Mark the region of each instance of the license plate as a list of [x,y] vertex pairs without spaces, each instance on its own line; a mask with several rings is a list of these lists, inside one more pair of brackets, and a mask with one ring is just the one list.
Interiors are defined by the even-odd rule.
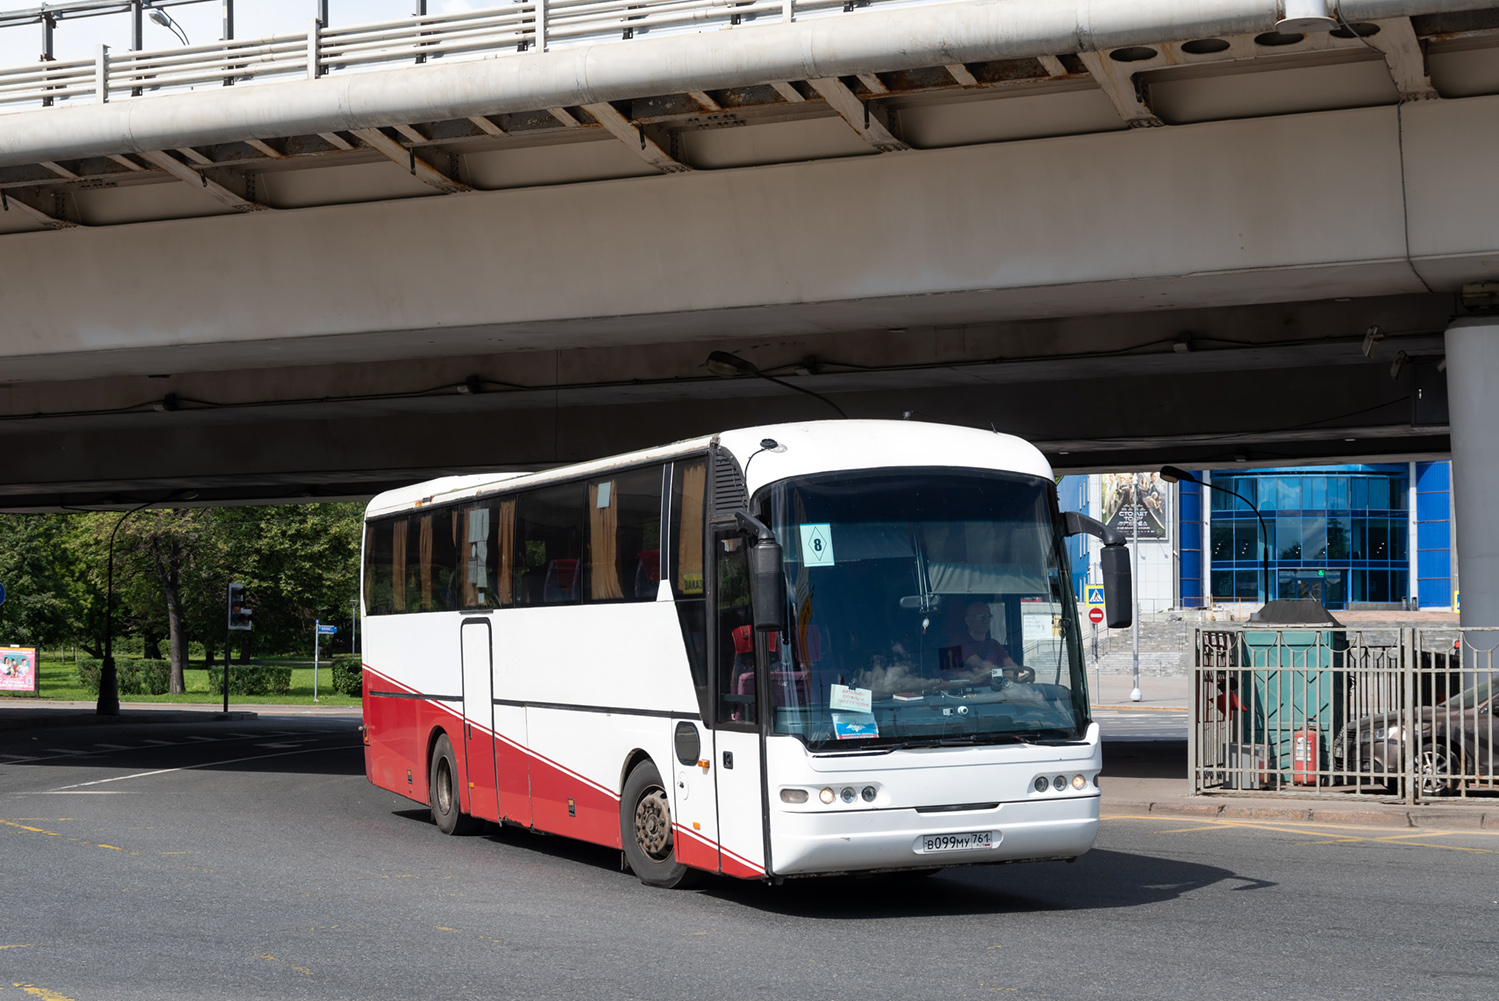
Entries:
[[917,838],[914,847],[915,852],[924,854],[994,848],[995,841],[994,831],[981,831],[950,834],[923,835]]

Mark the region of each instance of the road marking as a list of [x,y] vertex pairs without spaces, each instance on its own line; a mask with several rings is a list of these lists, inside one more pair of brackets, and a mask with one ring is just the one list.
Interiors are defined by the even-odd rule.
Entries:
[[[1423,842],[1414,842],[1408,839],[1456,836],[1499,836],[1499,831],[1476,830],[1472,831],[1437,830],[1375,836],[1340,835],[1329,831],[1309,831],[1308,828],[1339,828],[1372,831],[1388,830],[1388,828],[1361,827],[1303,822],[1283,822],[1271,823],[1226,819],[1204,822],[1201,827],[1161,831],[1156,833],[1186,833],[1234,829],[1260,830],[1278,833],[1297,834],[1318,833],[1326,840],[1296,843],[1302,845],[1366,842],[1460,851],[1485,854],[1499,854],[1499,850]],[[1163,817],[1114,816],[1100,819],[1168,819]]]
[[52,836],[61,836],[60,832],[53,832],[8,820],[0,820],[0,824],[3,824],[25,830]]
[[307,968],[298,966],[292,966],[286,961],[269,954],[263,953],[254,953],[256,957],[267,961],[290,966],[294,970],[308,976],[313,975],[311,970]]
[[33,944],[10,944],[6,945],[0,945],[0,949],[8,949],[32,947]]
[[119,851],[123,851],[124,849],[119,847],[101,843],[97,845],[99,847]]
[[262,755],[251,756],[179,767],[160,769],[80,783],[58,788],[47,792],[59,793],[102,784],[138,778],[245,762],[324,750],[349,749],[360,745],[334,745],[326,747],[313,747]]
[[51,990],[29,984],[19,983],[13,983],[14,986],[29,994],[47,1001],[72,1001],[74,1000]]
[[175,746],[178,742],[146,738],[142,740],[146,744],[161,746]]
[[95,747],[103,748],[109,750],[119,750],[132,749],[129,746],[106,743],[95,743]]

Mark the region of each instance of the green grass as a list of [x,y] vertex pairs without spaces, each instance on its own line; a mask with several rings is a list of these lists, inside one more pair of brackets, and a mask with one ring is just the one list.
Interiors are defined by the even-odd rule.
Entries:
[[[73,661],[44,655],[39,665],[41,699],[64,701],[95,701],[97,697],[79,685]],[[180,695],[121,695],[121,701],[178,704],[221,704],[222,694],[210,690],[208,669],[198,667],[184,670],[184,679],[187,691]],[[313,671],[311,667],[293,668],[290,693],[274,695],[230,695],[230,706],[250,704],[313,705]],[[362,700],[334,691],[331,687],[332,675],[330,666],[324,665],[319,670],[318,705],[359,705]],[[8,698],[33,698],[28,695],[0,696],[0,706]]]

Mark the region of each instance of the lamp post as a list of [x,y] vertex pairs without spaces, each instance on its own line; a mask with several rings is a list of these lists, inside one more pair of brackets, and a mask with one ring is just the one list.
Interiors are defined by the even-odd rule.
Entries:
[[128,517],[155,502],[147,501],[126,512],[119,518],[110,535],[108,547],[106,596],[106,614],[103,663],[101,670],[99,692],[95,714],[112,716],[119,714],[118,682],[116,667],[112,652],[112,593],[113,571],[113,548],[118,531]]
[[1213,483],[1200,480],[1190,473],[1177,467],[1168,465],[1162,467],[1160,471],[1161,478],[1168,482],[1184,481],[1193,483],[1231,495],[1243,501],[1258,518],[1261,528],[1261,564],[1263,595],[1263,600],[1268,603],[1271,599],[1268,564],[1269,548],[1269,537],[1268,526],[1258,509],[1248,498],[1228,488],[1219,486]]

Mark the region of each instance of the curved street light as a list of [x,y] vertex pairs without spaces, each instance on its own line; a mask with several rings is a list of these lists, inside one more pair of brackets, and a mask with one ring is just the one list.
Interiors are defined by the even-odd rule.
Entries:
[[1261,528],[1261,565],[1264,602],[1269,602],[1271,598],[1269,583],[1268,557],[1269,535],[1268,526],[1258,509],[1249,499],[1234,491],[1207,481],[1200,480],[1191,473],[1174,466],[1166,465],[1161,468],[1159,474],[1162,479],[1168,482],[1184,481],[1193,483],[1231,495],[1243,501],[1258,518]]
[[744,376],[758,377],[772,383],[810,396],[826,404],[837,412],[841,418],[847,419],[848,415],[840,406],[825,396],[811,390],[766,374],[751,362],[731,353],[722,351],[713,351],[707,357],[705,364],[709,371],[714,375],[725,378]]

